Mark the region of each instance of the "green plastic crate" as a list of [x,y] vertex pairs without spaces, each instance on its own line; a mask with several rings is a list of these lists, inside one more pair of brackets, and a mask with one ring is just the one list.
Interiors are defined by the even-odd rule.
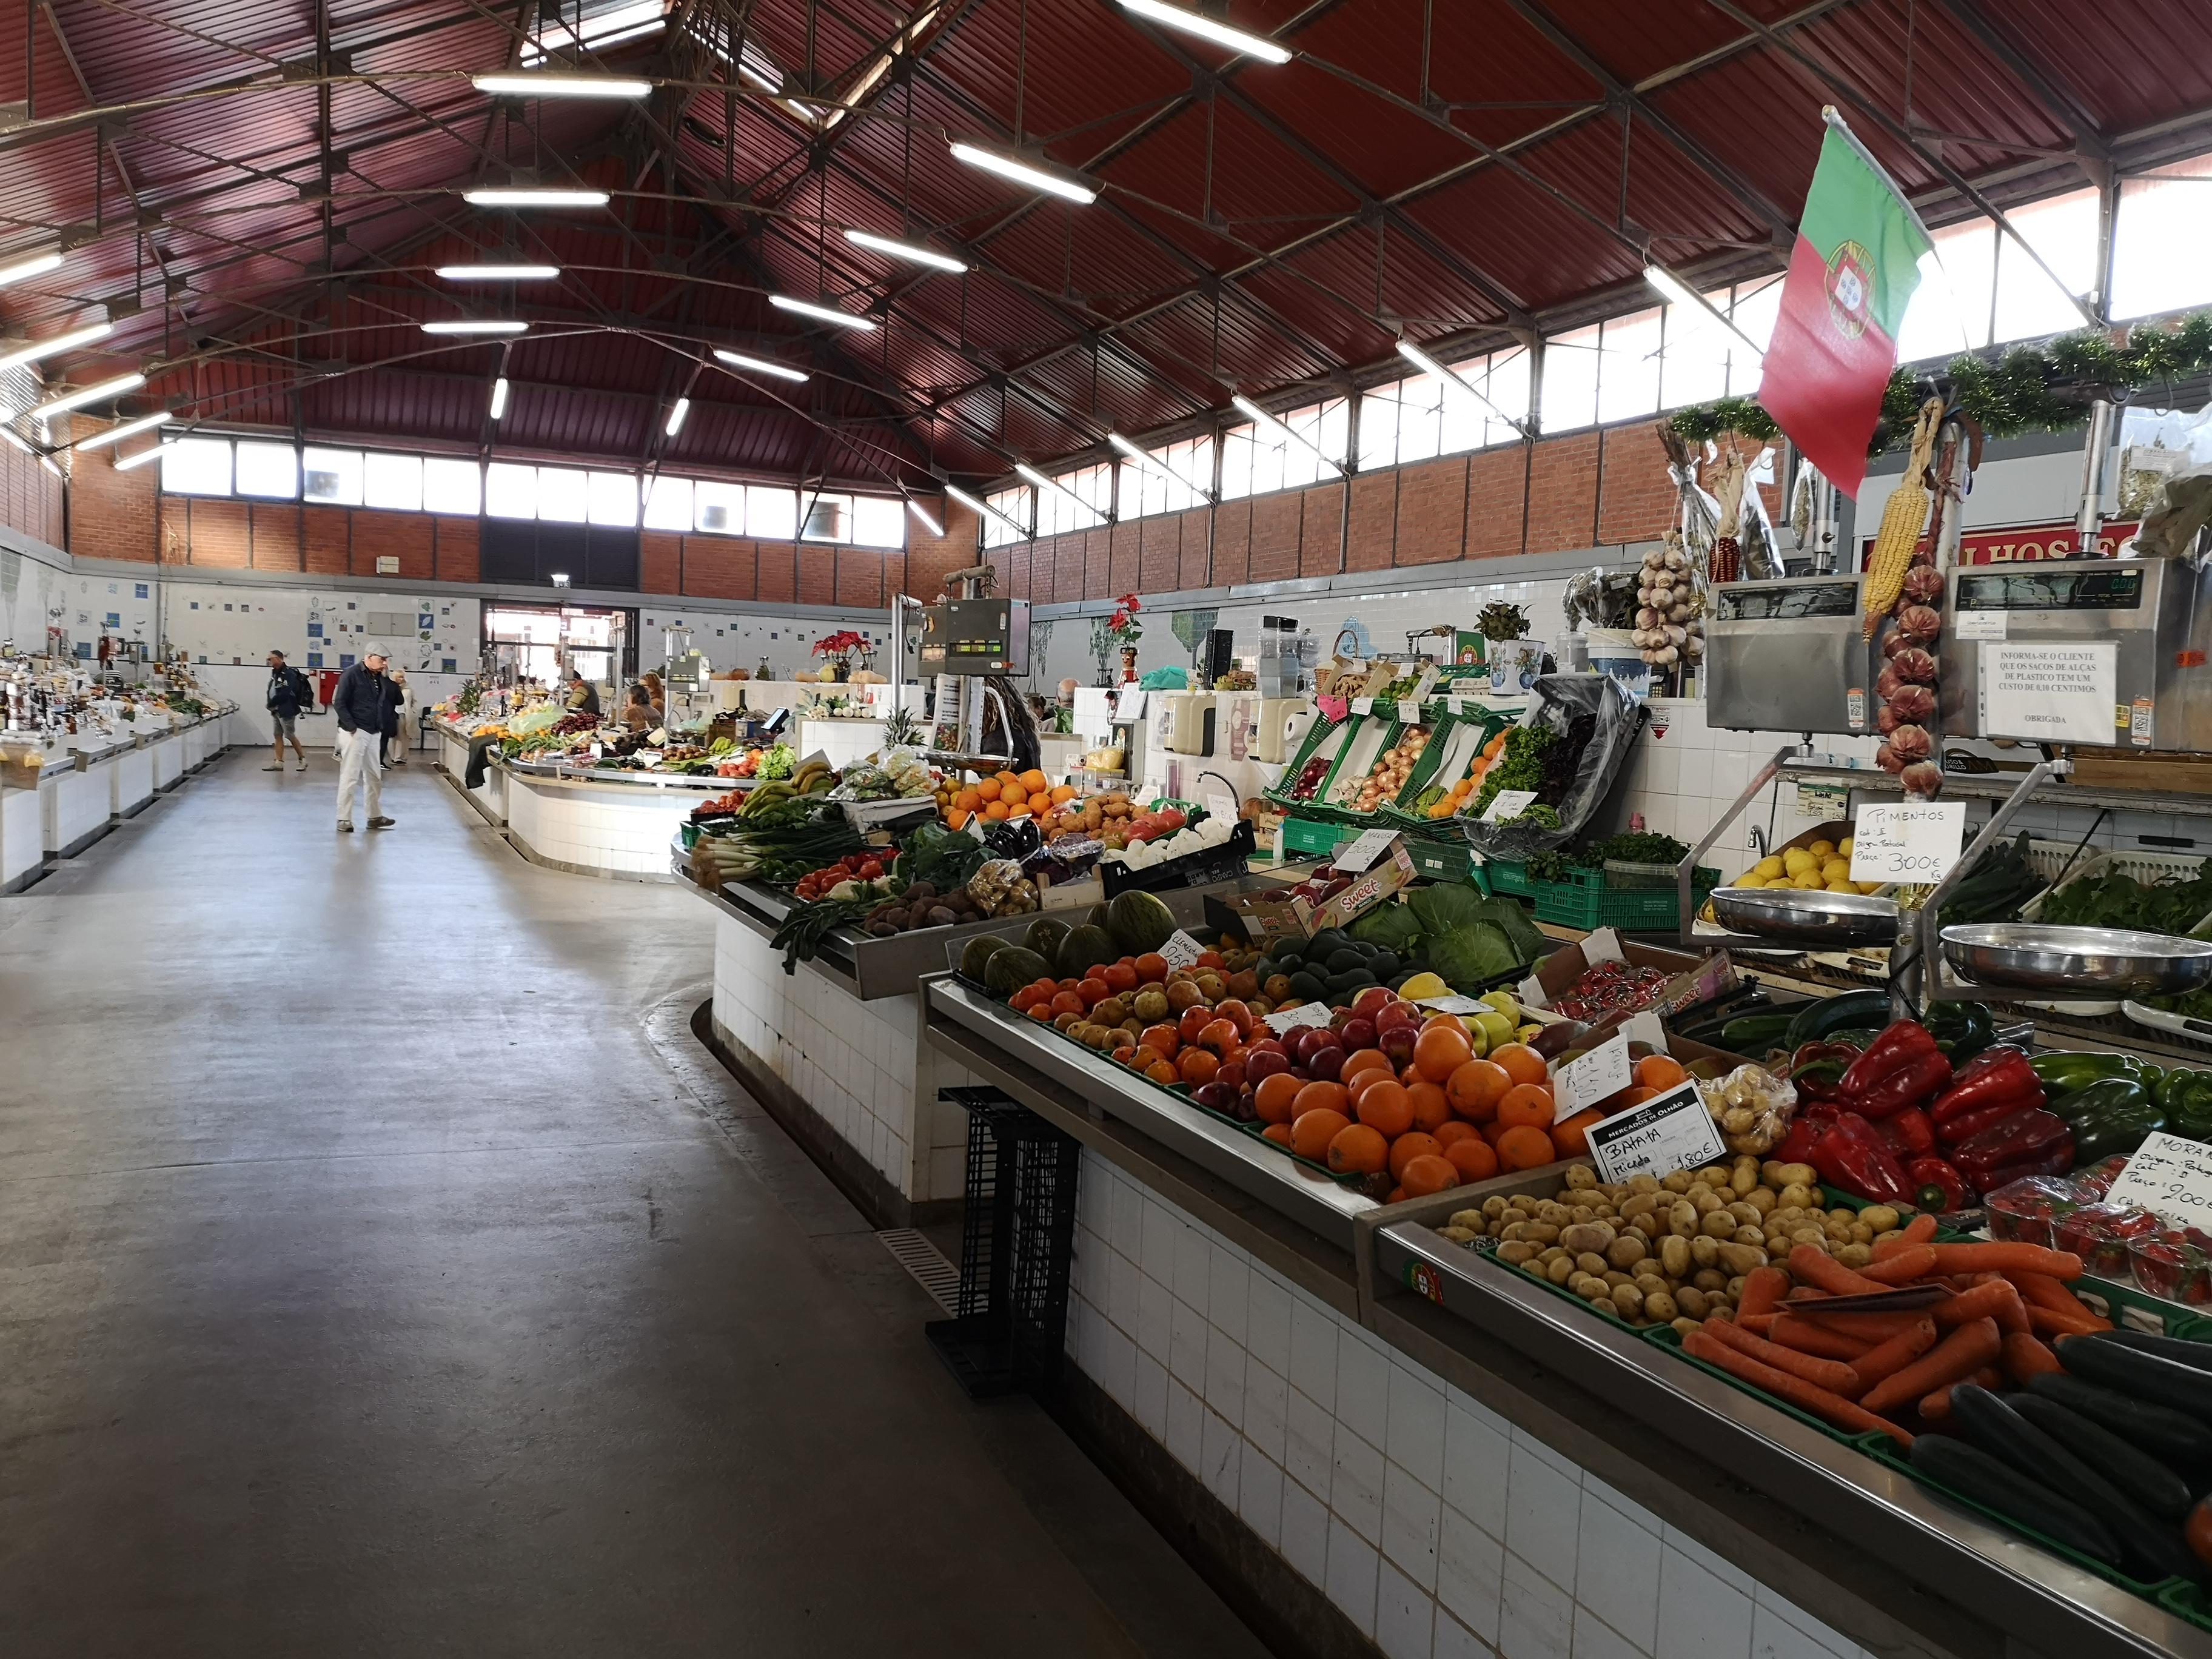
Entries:
[[1283,844],[1285,856],[1305,858],[1329,856],[1346,836],[1341,825],[1297,816],[1285,817],[1283,826]]
[[1463,841],[1455,842],[1409,841],[1407,849],[1417,874],[1430,879],[1449,882],[1463,881],[1468,875],[1472,862],[1471,849]]
[[1525,862],[1492,859],[1486,861],[1484,866],[1490,886],[1494,892],[1522,897],[1532,897],[1536,894],[1537,885],[1528,875]]
[[[1632,932],[1674,932],[1681,926],[1677,892],[1674,888],[1647,890],[1607,888],[1602,872],[1571,868],[1566,880],[1531,882],[1537,921],[1589,930],[1604,926]],[[1693,902],[1699,905],[1721,879],[1718,870],[1699,866],[1693,876]]]

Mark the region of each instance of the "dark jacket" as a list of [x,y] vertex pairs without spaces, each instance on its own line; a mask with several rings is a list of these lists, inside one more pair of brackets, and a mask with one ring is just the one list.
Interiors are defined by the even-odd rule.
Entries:
[[313,692],[302,672],[287,665],[272,671],[267,690],[266,705],[271,712],[283,718],[294,718],[312,707]]
[[404,698],[403,690],[399,684],[388,676],[384,679],[385,705],[380,730],[386,738],[392,738],[399,736],[401,713]]
[[395,691],[386,676],[357,661],[342,672],[330,706],[343,732],[364,731],[380,735],[384,732],[386,709]]

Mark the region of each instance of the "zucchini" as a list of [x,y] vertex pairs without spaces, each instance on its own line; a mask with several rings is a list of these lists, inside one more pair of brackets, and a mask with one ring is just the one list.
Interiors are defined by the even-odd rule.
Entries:
[[1836,1030],[1871,1024],[1879,1029],[1889,1024],[1889,994],[1887,990],[1862,990],[1844,993],[1809,1004],[1797,1011],[1786,1034],[1786,1046],[1793,1051],[1806,1042],[1825,1039]]
[[2149,1351],[2104,1340],[2102,1334],[2067,1336],[2057,1346],[2060,1361],[2068,1371],[2136,1399],[2172,1408],[2202,1424],[2212,1420],[2212,1374]]
[[1949,1397],[1954,1424],[1970,1443],[2018,1471],[2039,1480],[2103,1522],[2120,1544],[2124,1553],[2145,1583],[2158,1583],[2176,1576],[2192,1576],[2197,1564],[2172,1525],[2156,1520],[2090,1466],[2018,1413],[2007,1401],[1971,1382],[1954,1386]]
[[2100,1340],[2159,1355],[2199,1370],[2212,1370],[2212,1344],[2124,1328],[2098,1334]]
[[2052,1399],[2031,1392],[2012,1395],[2008,1403],[2017,1414],[2100,1471],[2149,1514],[2172,1522],[2182,1519],[2191,1506],[2190,1486],[2170,1468],[2105,1427]]
[[2212,1428],[2178,1411],[2134,1399],[2066,1371],[2041,1373],[2029,1380],[2028,1389],[2067,1407],[2108,1429],[2148,1455],[2197,1464],[2212,1459]]
[[1748,1057],[1760,1057],[1783,1042],[1794,1023],[1795,1016],[1787,1012],[1762,1012],[1739,1016],[1726,1022],[1721,1029],[1718,1048]]
[[2124,1555],[2116,1539],[2102,1521],[2035,1480],[1960,1439],[1943,1434],[1923,1433],[1915,1438],[1909,1456],[1914,1468],[1961,1497],[2078,1553],[2114,1567],[2120,1566]]

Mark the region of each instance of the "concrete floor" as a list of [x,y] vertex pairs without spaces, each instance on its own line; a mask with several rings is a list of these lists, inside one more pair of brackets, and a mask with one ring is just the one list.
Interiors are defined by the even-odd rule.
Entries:
[[918,1327],[936,1310],[829,1184],[689,1039],[684,1020],[706,994],[712,938],[706,910],[678,890],[546,872],[507,850],[419,757],[386,788],[394,832],[333,836],[333,770],[264,776],[260,751],[236,751],[0,911],[0,1645],[9,1655],[1007,1655],[1257,1654],[1254,1639],[1031,1404],[969,1405],[927,1352]]

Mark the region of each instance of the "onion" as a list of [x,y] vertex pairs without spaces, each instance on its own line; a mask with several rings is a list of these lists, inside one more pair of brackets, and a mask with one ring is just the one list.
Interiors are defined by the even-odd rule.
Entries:
[[1919,723],[1930,720],[1936,712],[1936,698],[1933,689],[1924,685],[1906,684],[1899,688],[1884,703],[1885,709],[1894,710],[1900,721]]
[[1937,676],[1937,664],[1929,651],[1915,646],[1899,651],[1892,660],[1890,666],[1895,671],[1900,681],[1925,684],[1935,684]]
[[1875,757],[1877,764],[1884,770],[1895,774],[1901,774],[1906,763],[1893,751],[1888,743],[1884,742],[1878,747]]
[[1878,675],[1875,688],[1877,699],[1886,704],[1905,683],[1893,663],[1884,666]]
[[1924,605],[1912,605],[1905,607],[1898,613],[1899,627],[1917,642],[1923,644],[1934,640],[1941,631],[1942,619],[1939,611]]
[[1933,750],[1933,740],[1925,728],[1916,724],[1903,724],[1889,734],[1888,746],[1894,754],[1908,763],[1927,758]]
[[1877,707],[1877,728],[1886,737],[1896,731],[1899,726],[1905,723],[1905,718],[1893,702],[1883,702]]
[[1913,642],[1901,629],[1893,628],[1885,635],[1881,647],[1884,660],[1893,659],[1899,652],[1908,647]]
[[1923,760],[1905,768],[1900,776],[1908,797],[1919,799],[1932,799],[1940,794],[1944,781],[1942,769],[1931,761]]
[[1939,603],[1945,589],[1945,580],[1941,572],[1929,566],[1915,566],[1909,568],[1903,580],[1903,592],[1908,599],[1923,605],[1934,605]]

